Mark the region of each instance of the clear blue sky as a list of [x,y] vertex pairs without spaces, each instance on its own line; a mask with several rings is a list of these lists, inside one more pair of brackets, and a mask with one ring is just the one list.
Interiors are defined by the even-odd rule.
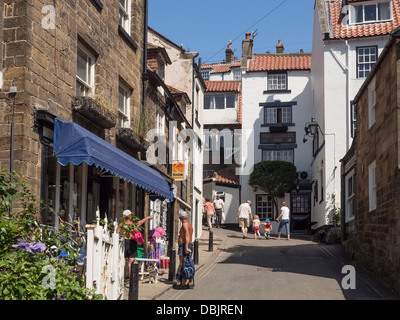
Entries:
[[314,5],[315,0],[202,0],[198,1],[190,0],[149,0],[149,26],[178,45],[182,45],[187,51],[199,52],[203,62],[209,63],[220,62],[225,59],[225,50],[229,40],[232,40],[232,48],[240,61],[241,48],[245,33],[257,30],[257,35],[254,41],[254,53],[275,52],[278,40],[282,40],[286,52],[299,52],[301,48],[306,52],[312,52],[312,40]]

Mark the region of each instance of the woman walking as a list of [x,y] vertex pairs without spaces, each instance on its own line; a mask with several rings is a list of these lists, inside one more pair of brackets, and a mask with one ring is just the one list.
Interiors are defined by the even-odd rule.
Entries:
[[276,219],[277,222],[279,222],[279,218],[283,217],[282,218],[279,225],[278,230],[278,241],[280,238],[282,227],[285,226],[287,235],[287,239],[290,240],[290,211],[286,204],[286,202],[282,202],[282,206],[280,210],[281,213],[280,214]]

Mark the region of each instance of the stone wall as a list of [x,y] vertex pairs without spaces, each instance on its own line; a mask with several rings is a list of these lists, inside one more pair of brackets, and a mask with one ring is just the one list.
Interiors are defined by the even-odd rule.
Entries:
[[[126,37],[118,30],[119,8],[119,1],[104,1],[102,9],[92,0],[66,1],[55,1],[55,28],[44,28],[43,23],[51,14],[50,10],[42,14],[42,9],[50,3],[42,0],[21,0],[5,1],[0,3],[4,16],[4,22],[1,26],[3,59],[2,66],[4,82],[3,91],[8,92],[9,86],[18,86],[18,93],[16,100],[15,127],[15,158],[14,169],[25,177],[34,187],[38,195],[41,166],[41,145],[34,127],[33,111],[35,106],[47,108],[67,120],[73,121],[72,104],[76,95],[77,50],[78,42],[82,43],[96,56],[93,98],[116,116],[118,112],[118,94],[119,82],[123,81],[133,91],[130,98],[132,126],[136,125],[142,103],[142,87],[144,28],[145,15],[144,0],[132,0],[131,38]],[[9,169],[11,107],[4,108],[4,99],[0,112],[0,169]],[[116,127],[105,130],[105,139],[114,144]],[[93,123],[83,122],[79,123],[91,131]]]
[[[399,143],[399,111],[397,107],[399,98],[398,89],[400,71],[397,66],[400,56],[397,52],[398,42],[391,49],[379,67],[375,76],[376,86],[376,122],[370,129],[368,123],[368,89],[364,90],[357,104],[357,157],[356,220],[358,249],[357,254],[357,260],[365,267],[383,279],[393,288],[400,292],[400,210],[400,200]],[[377,205],[375,210],[369,210],[369,178],[368,167],[376,159],[376,189]]]

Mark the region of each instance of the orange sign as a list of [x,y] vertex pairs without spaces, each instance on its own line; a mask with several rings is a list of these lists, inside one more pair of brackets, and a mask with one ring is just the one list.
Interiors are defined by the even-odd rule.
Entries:
[[177,162],[173,162],[172,167],[172,177],[176,180],[184,180],[185,165],[184,162],[176,161]]

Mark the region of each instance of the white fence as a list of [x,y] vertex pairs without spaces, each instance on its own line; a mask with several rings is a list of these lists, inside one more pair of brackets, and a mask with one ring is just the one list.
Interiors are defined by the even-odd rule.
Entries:
[[104,300],[123,300],[124,294],[124,243],[117,232],[117,222],[114,223],[114,231],[111,235],[107,225],[107,215],[104,219],[105,223],[104,227],[100,225],[100,221],[99,210],[96,214],[97,225],[86,225],[87,233],[86,287],[91,289],[95,287],[97,294],[102,294]]

